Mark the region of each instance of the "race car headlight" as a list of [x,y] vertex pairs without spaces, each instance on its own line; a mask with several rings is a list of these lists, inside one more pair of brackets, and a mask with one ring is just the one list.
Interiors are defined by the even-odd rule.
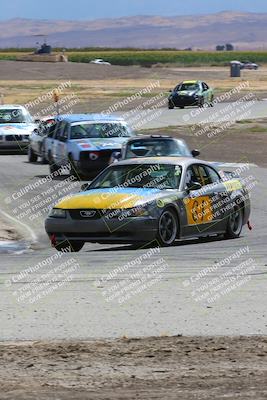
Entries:
[[129,217],[139,217],[148,216],[149,214],[148,210],[146,209],[148,208],[142,207],[138,207],[138,206],[134,208],[128,210],[129,212]]
[[50,213],[49,216],[49,217],[56,218],[66,218],[66,211],[62,209],[53,208]]

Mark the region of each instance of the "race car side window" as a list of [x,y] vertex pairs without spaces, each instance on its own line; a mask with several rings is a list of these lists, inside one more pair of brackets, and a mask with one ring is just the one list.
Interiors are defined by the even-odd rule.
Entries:
[[205,167],[206,166],[202,165],[198,164],[200,165],[194,165],[193,167],[198,178],[198,182],[203,186],[209,185],[213,182],[212,181],[211,177],[208,171]]
[[57,133],[59,128],[60,122],[58,122],[55,127],[54,129],[53,136],[54,140],[57,136]]
[[54,138],[57,140],[61,139],[60,138],[60,137],[62,130],[62,126],[66,123],[62,122],[59,122],[56,128],[56,130]]
[[205,168],[207,176],[209,176],[210,183],[219,183],[221,180],[221,178],[219,174],[212,168],[208,166],[205,166]]
[[204,82],[202,84],[204,92],[205,91],[209,89],[209,86]]
[[62,128],[60,137],[65,141],[68,140],[69,132],[69,125],[67,122]]
[[210,167],[199,164],[195,164],[191,166],[190,166],[187,171],[186,173],[185,184],[187,187],[193,182],[201,184],[201,186],[205,186],[220,181],[220,178],[216,171],[211,168]]
[[55,124],[52,124],[49,128],[47,137],[51,138],[54,137],[55,131],[56,131],[57,123],[53,123]]
[[194,166],[190,166],[187,170],[186,172],[185,183],[185,188],[186,188],[190,187],[192,182],[197,182],[201,184],[202,184],[199,178],[196,174],[195,172],[195,168],[192,167]]

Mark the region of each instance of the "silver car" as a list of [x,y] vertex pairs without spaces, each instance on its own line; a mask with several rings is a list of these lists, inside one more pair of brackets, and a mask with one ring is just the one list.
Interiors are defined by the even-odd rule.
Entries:
[[0,150],[7,149],[14,150],[27,151],[29,142],[29,138],[36,126],[32,117],[25,107],[18,105],[0,105]]

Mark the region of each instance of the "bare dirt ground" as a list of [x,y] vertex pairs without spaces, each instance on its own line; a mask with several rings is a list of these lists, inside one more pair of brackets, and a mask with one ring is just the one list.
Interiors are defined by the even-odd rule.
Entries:
[[[153,81],[160,81],[160,86],[154,90],[152,96],[161,92],[166,92],[166,99],[169,90],[175,87],[180,81],[188,79],[198,79],[206,81],[210,86],[214,88],[216,96],[230,90],[241,83],[249,82],[249,86],[243,89],[241,93],[245,94],[252,91],[258,100],[267,97],[267,67],[263,66],[257,71],[242,71],[242,78],[229,78],[229,67],[193,67],[155,66],[151,68],[144,68],[137,66],[110,66],[79,63],[38,63],[7,61],[0,61],[0,94],[4,94],[6,103],[16,103],[23,104],[33,100],[50,90],[54,89],[60,82],[71,81],[72,85],[70,89],[66,89],[65,95],[73,93],[78,97],[79,103],[73,108],[73,112],[96,112],[104,110],[116,101],[127,97],[146,87]],[[127,106],[123,107],[121,111],[138,106],[143,100],[132,102]],[[231,102],[240,96],[240,93],[231,97]],[[43,109],[48,103],[43,102]]]
[[266,399],[267,393],[267,338],[262,336],[240,337],[186,337],[178,336],[140,339],[121,339],[113,341],[30,343],[10,343],[0,345],[1,358],[0,365],[0,399],[5,400],[47,400],[123,399],[181,399],[185,400],[202,399],[246,399],[260,400]]

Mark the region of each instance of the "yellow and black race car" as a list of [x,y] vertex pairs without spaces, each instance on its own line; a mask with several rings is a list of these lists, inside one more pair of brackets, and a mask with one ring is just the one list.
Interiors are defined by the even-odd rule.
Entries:
[[45,223],[45,227],[53,246],[60,251],[79,251],[86,242],[111,243],[139,243],[156,241],[159,245],[164,246],[172,245],[176,239],[195,237],[204,237],[212,235],[223,235],[227,238],[236,238],[241,234],[242,228],[248,221],[250,213],[250,201],[248,192],[239,179],[233,179],[225,180],[210,163],[191,158],[156,157],[154,158],[130,159],[113,164],[104,170],[91,184],[84,188],[82,192],[61,200],[52,210]]
[[171,93],[168,99],[168,108],[172,109],[175,107],[183,108],[186,106],[195,106],[202,107],[206,104],[211,107],[213,106],[214,94],[213,89],[208,86],[205,82],[197,80],[190,81],[185,81],[178,84],[174,89],[170,91]]

